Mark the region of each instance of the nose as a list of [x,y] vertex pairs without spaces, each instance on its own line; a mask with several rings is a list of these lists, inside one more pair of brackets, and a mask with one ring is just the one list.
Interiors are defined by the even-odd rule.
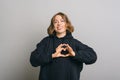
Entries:
[[62,24],[60,23],[62,22],[58,21],[58,25]]

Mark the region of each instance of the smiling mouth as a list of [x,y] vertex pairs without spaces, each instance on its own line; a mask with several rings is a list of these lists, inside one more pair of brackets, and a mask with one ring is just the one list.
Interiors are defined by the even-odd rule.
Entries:
[[56,28],[59,30],[60,30],[63,28],[61,27]]

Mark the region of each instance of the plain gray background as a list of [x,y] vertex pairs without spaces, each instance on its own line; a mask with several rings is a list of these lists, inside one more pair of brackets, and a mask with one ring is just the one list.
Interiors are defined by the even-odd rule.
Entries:
[[74,37],[84,43],[92,47],[96,52],[98,56],[98,59],[96,63],[91,65],[84,65],[84,69],[81,73],[81,80],[120,80],[120,69],[119,71],[120,65],[119,59],[120,55],[120,4],[119,6],[120,1],[118,0],[0,0],[0,80],[38,80],[39,71],[39,67],[35,68],[30,65],[29,60],[31,52],[36,48],[36,44],[44,37],[47,36],[47,29],[50,23],[50,20],[55,13],[59,12],[63,12],[68,15],[68,16],[75,28],[75,32],[73,34]]

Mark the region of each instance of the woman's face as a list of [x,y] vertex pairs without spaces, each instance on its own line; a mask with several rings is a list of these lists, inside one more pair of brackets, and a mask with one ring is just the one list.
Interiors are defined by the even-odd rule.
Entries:
[[58,34],[66,33],[66,22],[60,15],[56,15],[54,21],[53,20],[54,28],[55,32]]

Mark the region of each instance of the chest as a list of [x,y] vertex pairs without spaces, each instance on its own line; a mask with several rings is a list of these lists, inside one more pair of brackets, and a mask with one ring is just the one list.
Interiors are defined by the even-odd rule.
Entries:
[[[75,45],[74,40],[70,38],[71,39],[54,39],[53,44],[54,50],[54,52],[56,48],[61,44],[69,44],[70,46],[70,48],[71,46],[74,51],[75,49]],[[63,51],[60,53],[66,54],[69,52],[67,51]]]

